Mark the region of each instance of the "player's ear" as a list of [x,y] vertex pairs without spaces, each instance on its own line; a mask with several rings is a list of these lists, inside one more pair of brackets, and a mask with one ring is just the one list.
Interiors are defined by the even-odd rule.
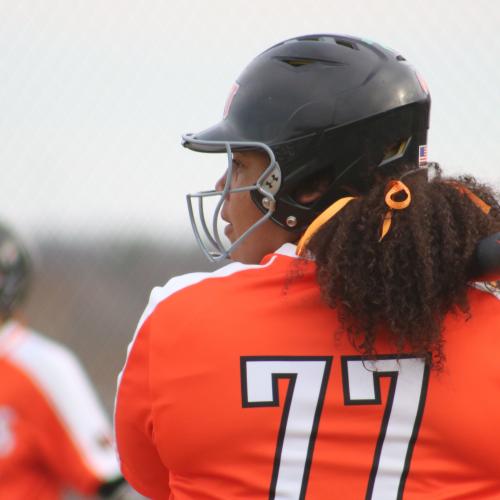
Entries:
[[324,195],[328,189],[330,183],[328,178],[324,177],[315,177],[307,180],[294,192],[293,197],[297,202],[303,205],[311,205]]
[[313,203],[319,199],[324,193],[324,191],[319,190],[315,190],[302,192],[297,193],[295,197],[296,201],[303,205],[308,205]]

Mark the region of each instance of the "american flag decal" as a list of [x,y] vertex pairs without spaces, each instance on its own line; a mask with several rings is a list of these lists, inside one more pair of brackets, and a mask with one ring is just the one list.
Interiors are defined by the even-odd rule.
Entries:
[[426,166],[428,162],[428,150],[427,145],[423,145],[419,146],[419,152],[418,159],[419,157],[418,163],[420,168],[421,167]]

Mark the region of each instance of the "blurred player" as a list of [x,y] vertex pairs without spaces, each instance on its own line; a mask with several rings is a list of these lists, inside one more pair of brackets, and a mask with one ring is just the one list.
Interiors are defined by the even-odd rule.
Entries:
[[117,494],[123,482],[112,445],[108,420],[85,373],[75,356],[66,348],[27,327],[18,319],[18,309],[30,285],[30,263],[25,248],[10,231],[0,224],[0,469],[0,498],[7,500],[50,500],[62,498],[63,491],[75,490],[81,493],[106,496]]
[[[229,96],[222,121],[201,133],[185,135],[183,144],[194,151],[228,154],[228,167],[214,189],[188,196],[196,238],[209,258],[218,261],[228,257],[236,261],[212,273],[193,273],[172,279],[162,288],[155,288],[133,339],[119,385],[116,410],[117,441],[123,475],[142,493],[155,499],[221,499],[404,500],[500,499],[500,362],[500,303],[484,286],[473,286],[478,242],[500,230],[499,204],[491,189],[469,178],[443,178],[439,168],[426,164],[430,98],[426,85],[402,55],[370,41],[342,35],[312,35],[285,41],[260,54],[240,75]],[[218,197],[213,219],[207,219],[206,201]],[[218,218],[226,223],[222,236]]]

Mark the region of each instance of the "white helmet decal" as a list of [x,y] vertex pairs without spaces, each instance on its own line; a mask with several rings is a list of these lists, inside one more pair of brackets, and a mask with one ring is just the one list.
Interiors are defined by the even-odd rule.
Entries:
[[260,182],[264,190],[274,195],[278,192],[281,185],[282,176],[281,174],[281,170],[278,164],[276,163],[273,169],[270,173],[265,179]]

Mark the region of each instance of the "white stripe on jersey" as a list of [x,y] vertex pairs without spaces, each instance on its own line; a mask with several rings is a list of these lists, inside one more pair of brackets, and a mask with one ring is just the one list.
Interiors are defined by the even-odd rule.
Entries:
[[[78,360],[68,349],[28,328],[24,328],[25,334],[20,342],[6,353],[6,357],[26,374],[46,398],[55,413],[64,426],[80,455],[91,471],[104,482],[114,479],[120,475],[117,457],[112,446],[103,446],[102,438],[112,435],[109,422],[87,376]],[[19,324],[12,321],[5,327],[10,329],[14,325],[19,328]]]

